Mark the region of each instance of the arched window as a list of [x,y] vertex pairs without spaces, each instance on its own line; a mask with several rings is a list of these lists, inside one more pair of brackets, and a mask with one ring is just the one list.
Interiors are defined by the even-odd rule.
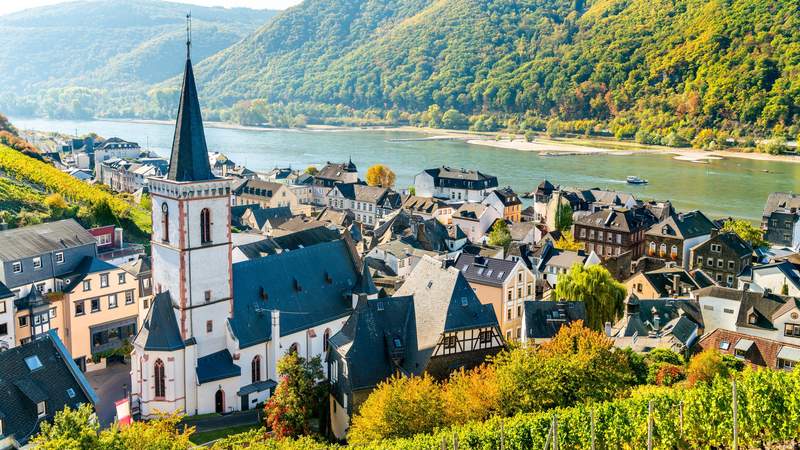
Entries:
[[670,251],[671,257],[675,258],[676,257],[678,253],[678,249],[676,245],[672,245],[671,248],[671,253]]
[[200,213],[201,231],[201,243],[207,243],[211,242],[210,217],[210,212],[208,208],[204,208]]
[[298,347],[299,347],[297,343],[293,343],[290,347],[288,352],[291,353],[298,354]]
[[163,202],[161,207],[162,213],[162,240],[165,242],[169,242],[169,214],[167,202]]
[[655,254],[656,252],[656,248],[657,244],[656,243],[651,241],[649,244],[649,251],[651,255]]
[[165,370],[164,365],[161,359],[157,359],[154,365],[154,377],[155,393],[155,397],[165,397]]
[[328,350],[329,345],[328,341],[329,341],[331,330],[327,328],[324,332],[323,337],[323,352],[327,352]]
[[261,381],[261,359],[259,355],[256,355],[253,359],[251,365],[252,383],[255,383]]

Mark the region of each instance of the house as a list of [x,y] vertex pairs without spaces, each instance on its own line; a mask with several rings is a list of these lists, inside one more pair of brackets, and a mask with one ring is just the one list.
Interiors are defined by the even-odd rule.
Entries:
[[513,222],[507,225],[511,236],[512,242],[518,243],[533,244],[539,242],[542,238],[542,231],[539,224],[532,222]]
[[380,261],[390,269],[398,278],[403,279],[410,275],[422,258],[426,256],[437,258],[441,258],[441,252],[423,249],[416,240],[406,238],[404,239],[397,239],[384,243],[379,244],[367,253],[366,257],[371,259]]
[[606,332],[614,341],[615,346],[622,348],[630,348],[638,352],[648,352],[657,348],[665,348],[685,355],[703,333],[703,317],[700,311],[700,306],[696,300],[684,299],[685,300],[672,299],[640,300],[636,294],[630,294],[625,302],[625,316],[612,327],[611,323],[606,323]]
[[253,207],[248,208],[241,216],[241,223],[245,228],[263,233],[267,235],[271,235],[275,229],[293,217],[290,207],[285,206],[271,208]]
[[706,350],[713,349],[725,355],[730,355],[752,367],[764,367],[772,369],[791,371],[800,364],[800,345],[794,345],[761,337],[757,337],[747,334],[718,328],[712,332],[703,336],[698,343],[699,349]]
[[229,171],[233,170],[237,165],[231,160],[226,155],[219,152],[210,152],[209,155],[209,161],[212,172],[215,176],[222,177],[228,176]]
[[749,290],[758,292],[767,291],[789,296],[800,297],[800,271],[789,262],[785,260],[784,261],[750,267],[749,286]]
[[242,261],[251,260],[288,251],[295,250],[316,245],[321,243],[335,241],[341,239],[339,232],[322,226],[308,229],[273,237],[263,237],[260,239],[242,243],[234,244],[232,252],[232,259],[234,263]]
[[490,192],[498,187],[497,177],[474,170],[458,169],[443,166],[435,169],[427,169],[416,175],[414,181],[415,195],[423,197],[434,197],[452,201],[481,202]]
[[512,222],[521,222],[521,210],[522,202],[518,195],[509,187],[498,189],[496,189],[488,193],[488,194],[482,203],[488,206],[492,206],[497,210],[502,212],[502,218],[507,221]]
[[630,209],[611,208],[602,210],[577,218],[574,224],[574,234],[576,241],[584,243],[586,252],[594,252],[603,259],[620,255],[627,252],[631,252],[631,259],[637,259],[644,254],[644,236],[649,224],[644,214],[640,214]]
[[403,200],[402,208],[411,214],[420,217],[425,220],[432,219],[438,220],[444,224],[449,224],[451,220],[454,211],[454,207],[441,199],[430,197],[423,197],[412,195]]
[[113,137],[107,139],[94,148],[94,167],[98,167],[103,162],[111,158],[128,159],[135,159],[141,156],[142,150],[138,143],[124,140],[117,137]]
[[555,337],[562,327],[579,320],[586,321],[586,314],[585,301],[536,301],[528,300],[523,302],[522,335],[522,342],[527,345],[537,345],[550,340]]
[[269,182],[263,181],[259,179],[246,179],[233,193],[233,205],[247,205],[256,204],[264,209],[282,207],[287,207],[292,211],[297,213],[301,212],[301,206],[297,198],[287,185],[279,183]]
[[461,273],[453,267],[444,269],[441,262],[425,256],[417,267],[393,297],[380,299],[376,296],[361,298],[352,314],[340,331],[331,336],[327,361],[330,384],[330,412],[332,431],[337,438],[344,439],[349,427],[349,421],[372,390],[381,382],[394,375],[414,376],[426,373],[438,379],[447,378],[454,370],[474,368],[504,348],[496,317],[491,307],[480,302]]
[[335,163],[329,162],[313,176],[311,191],[312,204],[322,206],[328,205],[328,194],[336,183],[348,184],[356,183],[359,181],[357,167],[350,159],[347,163]]
[[479,299],[483,304],[492,306],[498,319],[501,331],[507,340],[522,340],[522,332],[523,302],[535,299],[535,276],[522,262],[495,258],[491,258],[461,253],[453,263],[454,267],[460,271],[466,279]]
[[143,245],[139,244],[125,242],[123,236],[123,229],[113,225],[97,227],[87,230],[97,241],[97,254],[98,258],[111,264],[118,265],[134,261],[145,255],[145,249]]
[[541,223],[547,223],[548,212],[554,192],[560,190],[545,178],[530,195],[534,198],[534,203],[532,207],[532,213],[526,213],[529,220]]
[[546,282],[548,287],[552,288],[556,287],[558,275],[567,273],[576,263],[585,266],[592,263],[598,263],[590,260],[588,256],[582,251],[561,250],[554,247],[551,243],[547,242],[543,246],[536,249],[528,256],[535,273],[541,274],[542,282]]
[[0,352],[15,346],[15,307],[14,303],[15,297],[14,293],[10,290],[2,283],[0,283]]
[[117,192],[133,193],[147,186],[147,178],[163,174],[166,169],[167,163],[165,159],[158,158],[123,159],[116,157],[111,157],[99,163],[95,168],[96,180]]
[[135,336],[140,324],[140,287],[139,280],[127,272],[124,268],[115,266],[95,257],[85,257],[75,271],[59,278],[60,290],[63,294],[58,316],[48,318],[53,329],[53,321],[59,321],[58,330],[63,329],[63,341],[79,368],[83,371],[90,370],[102,361],[104,367],[104,359],[108,352],[121,348]]
[[688,296],[689,293],[702,287],[689,272],[681,268],[664,268],[646,272],[639,272],[634,275],[623,283],[629,293],[633,293],[640,298],[663,298]]
[[0,448],[19,448],[25,446],[40,430],[41,422],[51,422],[56,414],[67,407],[76,409],[82,404],[95,405],[99,399],[88,382],[79,369],[55,332],[49,332],[34,341],[0,353]]
[[371,186],[355,183],[338,183],[327,193],[327,204],[329,208],[340,211],[352,211],[355,215],[355,221],[372,228],[383,217],[401,206],[401,196],[390,189],[376,186]]
[[714,230],[710,239],[690,249],[691,269],[701,269],[714,279],[717,284],[732,287],[736,285],[736,277],[751,266],[752,255],[753,251],[749,244],[740,238],[737,234],[730,232],[718,233]]
[[462,204],[455,212],[452,217],[452,224],[458,226],[466,235],[470,242],[479,243],[485,242],[487,238],[487,234],[495,221],[502,217],[502,212],[491,206],[488,206],[481,203],[471,203],[467,202]]
[[769,195],[763,211],[761,226],[765,233],[764,237],[769,242],[776,245],[789,247],[796,250],[800,249],[800,195],[791,193],[780,192],[776,192]]
[[133,277],[137,285],[138,292],[138,296],[141,300],[142,308],[143,312],[147,310],[149,306],[149,297],[153,295],[152,282],[151,262],[150,257],[144,256],[135,261],[123,264],[119,266],[121,268]]
[[657,257],[669,261],[674,261],[686,270],[690,268],[690,249],[711,238],[712,231],[717,228],[712,221],[701,212],[697,210],[685,213],[672,214],[666,219],[652,226],[645,234],[646,254],[651,257]]

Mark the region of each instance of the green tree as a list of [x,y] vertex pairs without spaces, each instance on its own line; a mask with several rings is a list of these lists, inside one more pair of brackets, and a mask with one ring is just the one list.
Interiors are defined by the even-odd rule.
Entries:
[[721,232],[731,232],[735,233],[754,248],[758,248],[768,246],[768,242],[764,239],[763,230],[753,225],[748,221],[740,219],[731,219],[724,223]]
[[499,219],[494,223],[490,232],[488,241],[490,245],[495,246],[506,248],[511,243],[512,237],[508,226],[504,220]]
[[555,225],[556,229],[563,232],[571,229],[573,222],[573,211],[569,203],[561,203],[556,207],[555,221]]
[[587,319],[587,326],[595,330],[602,330],[606,321],[614,322],[622,314],[626,292],[625,287],[614,279],[608,271],[600,265],[594,265],[586,267],[580,264],[576,264],[566,273],[558,275],[556,287],[553,296],[554,300],[561,301],[582,301],[586,303]]
[[467,116],[457,110],[453,109],[448,109],[443,115],[441,120],[441,124],[443,128],[450,129],[464,129],[468,127],[469,123]]
[[694,385],[700,382],[710,383],[717,377],[727,378],[730,373],[730,368],[723,360],[722,355],[715,349],[708,349],[696,355],[690,360],[687,370],[687,377],[689,385]]
[[313,176],[318,174],[319,173],[319,169],[315,166],[311,165],[305,169],[305,173]]
[[57,219],[62,218],[69,207],[68,203],[66,202],[61,194],[56,192],[46,197],[44,201],[45,206],[49,208],[52,218]]
[[289,352],[279,361],[277,369],[280,379],[274,394],[265,405],[266,421],[268,426],[278,438],[293,437],[309,434],[310,428],[310,422],[313,415],[320,410],[324,396],[325,388],[323,384],[318,382],[323,376],[320,356],[315,357],[307,361],[295,352]]

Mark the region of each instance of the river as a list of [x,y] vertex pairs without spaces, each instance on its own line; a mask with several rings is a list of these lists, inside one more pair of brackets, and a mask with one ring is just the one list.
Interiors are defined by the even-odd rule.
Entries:
[[[585,188],[597,187],[621,190],[633,193],[643,199],[671,200],[676,207],[682,210],[700,209],[713,218],[732,216],[758,221],[768,194],[777,191],[800,191],[800,164],[774,161],[761,161],[732,158],[701,164],[673,160],[672,155],[646,153],[622,155],[604,154],[541,157],[538,153],[473,145],[458,141],[395,141],[425,136],[419,133],[381,130],[248,130],[205,127],[209,150],[222,152],[237,163],[257,171],[265,171],[275,167],[304,168],[312,164],[320,165],[327,161],[344,161],[351,157],[363,176],[369,165],[382,162],[397,174],[397,188],[412,185],[414,175],[424,169],[444,165],[462,168],[475,168],[498,177],[501,186],[509,185],[519,193],[531,191],[545,178],[555,184]],[[12,123],[19,128],[72,134],[94,132],[104,137],[115,136],[147,146],[157,154],[167,157],[172,143],[173,125],[111,121],[79,121],[11,118]],[[649,185],[635,186],[626,184],[624,180],[627,175],[637,175],[649,180]]]

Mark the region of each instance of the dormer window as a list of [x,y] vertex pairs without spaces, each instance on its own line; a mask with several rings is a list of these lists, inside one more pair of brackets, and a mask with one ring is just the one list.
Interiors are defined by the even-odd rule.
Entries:
[[748,323],[751,324],[755,324],[757,320],[757,317],[755,313],[751,313],[748,317]]
[[38,418],[42,418],[46,416],[47,412],[46,411],[46,401],[42,401],[37,403],[37,416]]

